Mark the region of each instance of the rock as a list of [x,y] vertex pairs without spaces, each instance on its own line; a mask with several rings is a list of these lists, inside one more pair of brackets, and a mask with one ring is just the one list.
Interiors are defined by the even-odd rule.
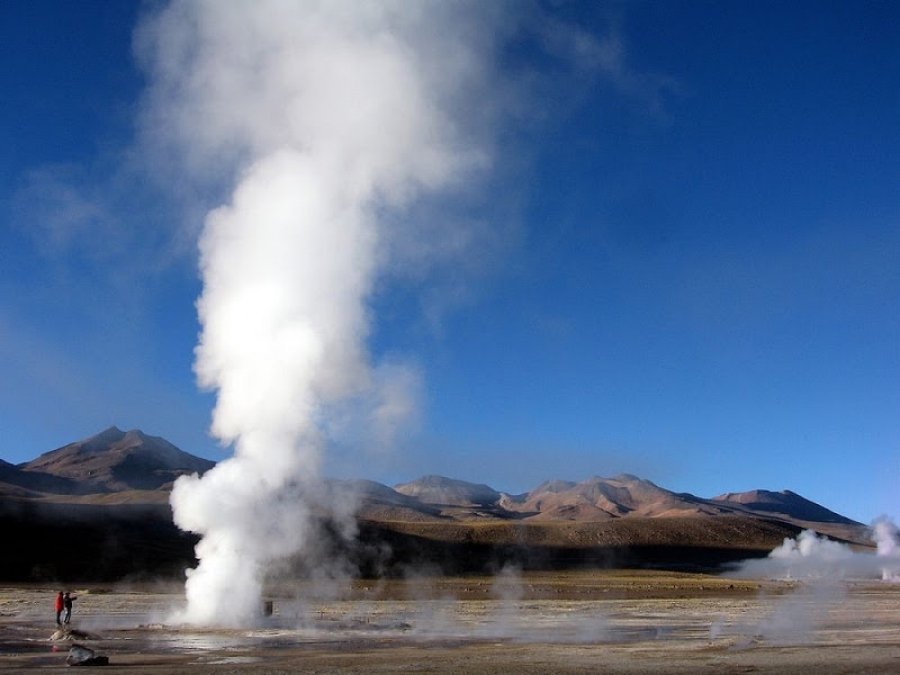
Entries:
[[73,644],[66,658],[67,665],[72,666],[94,666],[109,665],[108,657],[104,656],[97,656],[93,650],[78,644]]

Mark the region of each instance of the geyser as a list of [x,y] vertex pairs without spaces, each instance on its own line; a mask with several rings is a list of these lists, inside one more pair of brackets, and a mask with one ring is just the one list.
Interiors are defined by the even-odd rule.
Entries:
[[146,19],[137,41],[152,79],[146,123],[168,142],[186,170],[235,181],[227,202],[207,212],[200,241],[203,290],[197,306],[202,328],[194,366],[200,385],[218,393],[211,431],[235,452],[203,477],[185,477],[176,482],[171,498],[176,524],[203,537],[196,551],[200,563],[186,579],[187,608],[180,620],[195,624],[233,626],[251,624],[262,614],[262,585],[270,563],[308,549],[311,510],[319,507],[316,486],[329,424],[338,412],[355,411],[361,421],[376,415],[360,411],[367,400],[390,412],[407,408],[405,383],[414,380],[400,367],[379,368],[368,355],[369,301],[375,284],[400,248],[428,249],[430,238],[403,220],[403,213],[423,198],[454,189],[489,165],[489,153],[477,139],[486,137],[484,106],[472,125],[463,98],[484,85],[492,22],[469,6],[454,4],[329,2],[175,3]]
[[767,558],[744,561],[732,575],[743,578],[799,579],[813,582],[824,581],[832,583],[850,578],[882,578],[889,581],[894,579],[897,570],[900,566],[897,543],[897,528],[890,519],[882,518],[872,524],[871,535],[876,547],[875,553],[855,551],[849,544],[828,539],[811,530],[803,530],[796,539],[786,538],[781,546],[774,549]]

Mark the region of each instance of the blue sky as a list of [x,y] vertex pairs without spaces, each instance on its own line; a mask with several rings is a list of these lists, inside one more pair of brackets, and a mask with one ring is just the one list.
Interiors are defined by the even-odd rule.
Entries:
[[[512,82],[520,108],[493,131],[494,162],[490,178],[462,204],[442,205],[460,219],[486,224],[473,249],[425,274],[392,270],[370,299],[372,355],[398,354],[417,365],[422,378],[418,424],[377,459],[346,441],[328,455],[327,472],[395,483],[433,472],[517,493],[553,477],[573,480],[631,472],[673,490],[709,497],[727,491],[790,489],[860,521],[900,513],[900,87],[900,5],[888,2],[633,2],[511,6],[567,27],[561,40],[585,37],[614,50],[614,59],[581,62],[570,44],[540,48],[524,37],[510,43],[495,63],[500,82]],[[228,456],[207,433],[215,395],[199,391],[192,367],[199,326],[194,302],[202,291],[195,244],[205,211],[223,202],[221,176],[210,176],[201,195],[184,195],[178,171],[154,176],[140,128],[149,76],[132,54],[132,37],[143,5],[90,1],[75,3],[16,0],[0,4],[0,120],[6,133],[0,173],[0,458],[18,463],[113,425],[165,437],[183,449],[215,460]],[[473,99],[463,115],[489,105]]]

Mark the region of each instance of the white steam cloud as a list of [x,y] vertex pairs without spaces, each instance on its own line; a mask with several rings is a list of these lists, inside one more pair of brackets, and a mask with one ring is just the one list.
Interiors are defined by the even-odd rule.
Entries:
[[744,561],[732,577],[753,578],[789,579],[832,582],[852,578],[881,578],[887,580],[895,580],[900,569],[900,547],[897,542],[897,529],[891,520],[882,517],[872,525],[871,535],[876,547],[876,553],[855,550],[847,544],[823,537],[811,530],[803,530],[796,539],[786,538],[781,546],[774,549],[767,558]]
[[876,544],[876,553],[884,564],[881,569],[882,579],[886,581],[900,581],[900,543],[898,543],[898,529],[895,523],[888,518],[882,517],[873,524],[873,538]]
[[[204,212],[200,244],[203,290],[197,306],[202,329],[194,366],[201,385],[218,393],[211,431],[235,452],[202,478],[179,479],[171,495],[176,524],[203,537],[197,549],[200,564],[188,577],[186,622],[209,625],[247,625],[261,613],[263,582],[273,563],[299,552],[308,568],[326,556],[314,539],[315,519],[327,497],[317,478],[329,443],[389,443],[395,429],[416,412],[417,371],[396,358],[370,355],[373,296],[387,280],[422,279],[435,262],[459,261],[479,244],[486,250],[502,249],[506,227],[485,228],[466,207],[487,192],[488,177],[496,175],[499,140],[515,136],[497,132],[515,118],[536,122],[565,103],[566,86],[589,87],[591,74],[604,76],[640,106],[656,99],[665,83],[639,87],[614,36],[597,36],[556,19],[548,21],[538,5],[505,2],[372,0],[193,0],[171,2],[146,18],[136,33],[135,49],[149,77],[141,121],[143,151],[190,213],[216,195]],[[346,534],[352,531],[352,518],[336,524]],[[544,108],[522,103],[543,96]],[[484,251],[470,257],[485,264]]]
[[374,365],[366,348],[370,330],[369,303],[377,280],[389,269],[400,239],[415,249],[428,249],[428,226],[415,230],[401,216],[420,199],[452,191],[491,166],[488,107],[466,109],[467,101],[487,84],[493,18],[458,3],[227,1],[174,3],[147,20],[138,33],[138,47],[150,74],[151,84],[145,125],[190,176],[235,183],[227,203],[207,213],[200,241],[203,292],[197,304],[202,330],[194,364],[200,385],[218,392],[211,432],[234,447],[234,455],[201,478],[181,478],[175,485],[171,500],[177,525],[201,535],[198,567],[188,572],[186,622],[207,625],[246,625],[259,616],[267,566],[304,548],[309,539],[318,475],[329,426],[349,413],[377,424],[372,433],[381,436],[411,411],[416,374],[395,362]]

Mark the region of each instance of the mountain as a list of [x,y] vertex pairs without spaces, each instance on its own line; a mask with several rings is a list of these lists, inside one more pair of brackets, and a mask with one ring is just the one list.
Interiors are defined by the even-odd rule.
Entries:
[[747,492],[723,494],[709,501],[759,514],[769,514],[773,516],[785,516],[799,521],[853,525],[854,521],[838,514],[795,493],[788,490],[777,492],[762,490],[755,490]]
[[34,460],[18,465],[24,476],[23,480],[45,481],[49,492],[63,494],[67,484],[58,479],[67,479],[75,493],[99,493],[132,490],[157,490],[170,488],[177,476],[194,473],[201,474],[213,467],[216,463],[184,452],[164,439],[147,435],[139,430],[123,431],[114,426],[96,435],[43,454]]
[[395,486],[395,490],[404,495],[412,497],[425,504],[456,506],[465,506],[486,507],[496,505],[502,494],[484,484],[476,484],[432,475],[423,477],[415,481]]
[[[332,541],[364,575],[406,574],[409,569],[426,569],[445,574],[484,573],[512,564],[524,569],[561,569],[590,566],[715,570],[736,561],[765,555],[805,528],[857,546],[872,546],[866,527],[790,491],[775,492],[764,490],[723,494],[710,499],[670,491],[637,476],[624,474],[608,478],[595,476],[583,481],[550,480],[523,494],[506,494],[487,485],[431,475],[391,487],[369,480],[326,480],[322,486],[317,531],[328,537],[341,530],[328,525],[337,513],[356,515],[357,535],[353,541]],[[198,539],[175,528],[168,498],[173,481],[182,474],[207,472],[215,463],[186,453],[161,438],[111,427],[92,437],[66,445],[18,466],[0,460],[0,538],[17,543],[0,558],[0,580],[116,579],[136,575],[178,576],[195,563],[192,550]],[[64,561],[57,553],[67,550]]]
[[[761,490],[723,494],[709,499],[673,492],[636,476],[622,474],[611,478],[593,477],[583,481],[550,480],[523,494],[509,495],[484,484],[431,475],[391,487],[367,480],[327,481],[333,504],[336,499],[349,505],[361,518],[389,521],[468,520],[473,518],[538,522],[595,522],[634,518],[666,518],[690,516],[743,515],[803,525],[818,524],[821,529],[859,526],[853,521],[786,489],[780,492]],[[168,503],[168,491],[178,476],[209,471],[216,463],[182,451],[164,439],[135,429],[127,432],[113,426],[95,435],[48,452],[31,461],[15,466],[0,459],[0,495],[24,499],[52,498],[57,502],[74,496],[95,503]]]
[[352,480],[327,480],[326,485],[330,503],[350,504],[354,506],[353,510],[357,518],[373,521],[403,521],[416,522],[440,517],[440,509],[425,504],[415,497],[405,495],[387,486],[370,480],[356,479]]
[[[509,495],[487,485],[431,475],[391,487],[367,480],[327,481],[332,497],[355,508],[358,517],[395,522],[409,521],[491,519],[536,522],[596,522],[619,519],[743,515],[803,525],[856,526],[860,524],[789,491],[756,490],[740,493],[728,493],[707,499],[684,493],[676,493],[628,473],[609,478],[596,476],[580,482],[552,479],[523,494]],[[171,484],[179,475],[207,472],[215,463],[184,452],[164,439],[133,430],[125,432],[113,426],[96,435],[43,454],[33,460],[16,466],[0,460],[0,495],[29,499],[52,497],[55,502],[76,496],[95,503],[166,503]]]
[[627,518],[657,518],[693,516],[750,515],[795,523],[815,523],[853,526],[860,524],[789,491],[775,492],[763,490],[725,494],[708,500],[686,493],[675,493],[633,475],[623,474],[612,478],[593,477],[581,482],[550,480],[522,495],[508,495],[487,486],[436,476],[426,476],[414,481],[396,486],[395,490],[416,500],[422,505],[437,508],[442,517],[463,517],[467,516],[514,518],[535,521],[600,521]]
[[626,474],[610,478],[594,477],[579,483],[552,481],[543,484],[517,500],[510,499],[503,505],[508,509],[522,513],[533,514],[534,518],[544,520],[601,520],[625,517],[660,517],[680,515],[720,514],[726,511],[691,495],[674,493],[660,487],[649,481]]

